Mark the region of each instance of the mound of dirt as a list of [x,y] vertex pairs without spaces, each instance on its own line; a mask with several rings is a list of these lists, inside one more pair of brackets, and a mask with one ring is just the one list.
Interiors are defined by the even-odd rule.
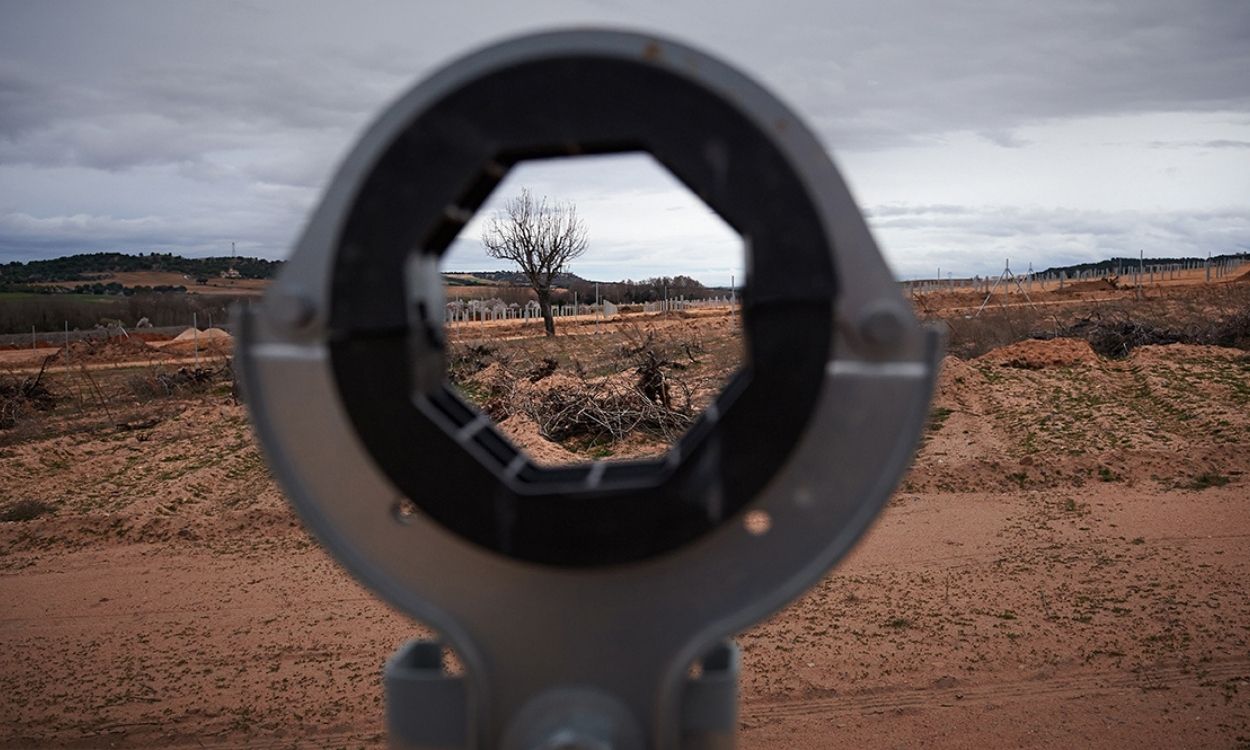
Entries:
[[519,448],[523,450],[536,462],[542,465],[574,464],[583,461],[578,456],[559,445],[542,437],[538,424],[527,415],[518,412],[498,423],[499,430]]
[[232,340],[232,336],[227,332],[219,328],[214,327],[199,331],[197,336],[197,329],[193,328],[188,328],[173,339],[171,340],[175,342],[194,341],[197,337],[200,341],[219,339]]
[[1170,344],[1157,344],[1145,345],[1134,348],[1128,358],[1135,363],[1168,363],[1186,361],[1217,359],[1237,359],[1248,356],[1246,352],[1235,348],[1206,345],[1174,343]]
[[1027,369],[1038,369],[1058,367],[1069,367],[1094,364],[1098,362],[1098,357],[1086,340],[1065,338],[1056,338],[1048,340],[1032,339],[1018,342],[992,350],[977,360],[1000,366]]
[[1120,288],[1117,282],[1119,277],[1112,278],[1103,278],[1085,281],[1065,282],[1063,289],[1065,291],[1078,292],[1114,291]]
[[948,355],[943,358],[938,375],[937,386],[935,390],[935,395],[944,397],[952,401],[960,399],[970,389],[974,390],[981,387],[981,373],[974,367],[966,361],[954,355]]
[[233,347],[233,337],[227,332],[219,328],[210,328],[203,331],[198,331],[194,328],[189,328],[173,339],[163,344],[159,345],[161,350],[169,352],[176,352],[181,354],[192,353],[197,349],[204,354],[231,354]]
[[145,342],[135,337],[118,336],[105,339],[89,339],[71,342],[57,351],[52,357],[52,361],[60,364],[84,362],[121,362],[150,359],[159,356],[159,352]]
[[1233,279],[1233,283],[1245,283],[1250,284],[1250,269],[1244,273],[1240,275]]

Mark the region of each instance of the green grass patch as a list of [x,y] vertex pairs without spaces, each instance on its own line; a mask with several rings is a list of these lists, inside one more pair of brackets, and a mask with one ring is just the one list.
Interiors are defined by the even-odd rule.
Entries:
[[940,430],[953,411],[952,409],[944,407],[934,407],[930,413],[927,428],[931,432],[936,432]]

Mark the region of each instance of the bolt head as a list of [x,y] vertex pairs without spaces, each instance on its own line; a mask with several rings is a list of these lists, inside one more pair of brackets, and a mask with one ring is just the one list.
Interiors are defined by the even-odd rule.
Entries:
[[902,341],[905,329],[905,322],[897,311],[890,309],[879,308],[869,312],[861,319],[858,332],[861,339],[871,347],[879,349],[890,349],[899,345]]

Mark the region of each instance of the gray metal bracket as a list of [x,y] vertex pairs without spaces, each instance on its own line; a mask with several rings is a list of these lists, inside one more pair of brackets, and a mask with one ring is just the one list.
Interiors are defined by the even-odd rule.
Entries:
[[[437,640],[414,639],[400,647],[384,665],[383,676],[390,747],[396,750],[443,750],[472,748],[469,682],[465,675],[449,673],[443,656],[444,644]],[[739,647],[733,641],[724,641],[709,651],[686,678],[681,694],[680,719],[682,750],[729,750],[734,747],[737,718],[737,690],[741,659]]]
[[[264,304],[239,312],[238,363],[254,425],[275,476],[308,526],[345,568],[396,608],[429,625],[454,647],[466,674],[447,674],[439,643],[417,641],[399,650],[386,667],[387,718],[395,748],[448,748],[665,750],[732,747],[738,654],[729,644],[707,649],[776,611],[823,577],[869,527],[909,463],[924,426],[941,352],[941,338],[919,325],[883,260],[851,195],[818,139],[776,98],[729,66],[676,42],[626,32],[581,30],[523,37],[482,50],[442,69],[404,95],[377,120],[347,157]],[[743,325],[768,321],[774,347],[754,361],[753,383],[798,352],[817,353],[801,367],[811,400],[790,433],[749,434],[739,421],[737,439],[700,455],[727,468],[750,463],[770,438],[794,442],[763,469],[769,476],[733,514],[709,513],[716,521],[669,544],[647,546],[674,526],[616,524],[656,515],[621,513],[619,496],[663,508],[655,484],[635,488],[629,466],[609,492],[597,483],[615,467],[596,466],[594,485],[556,488],[540,508],[560,510],[593,500],[601,515],[551,512],[552,523],[515,524],[510,510],[523,509],[517,475],[494,469],[510,465],[507,441],[464,441],[428,413],[435,396],[424,389],[442,376],[429,307],[437,305],[437,288],[381,283],[403,277],[434,278],[431,267],[405,263],[419,238],[433,240],[483,198],[482,173],[496,180],[503,167],[491,155],[520,159],[572,153],[583,140],[596,152],[637,145],[637,133],[616,133],[619,119],[600,117],[591,136],[567,131],[578,117],[552,118],[546,108],[532,119],[543,133],[513,132],[485,94],[480,117],[501,126],[500,140],[531,147],[509,151],[457,120],[421,119],[481,80],[548,60],[570,75],[583,69],[567,60],[586,60],[662,80],[681,79],[717,119],[759,136],[754,148],[734,150],[681,122],[659,127],[648,114],[635,124],[650,133],[692,189],[714,205],[729,184],[744,186],[732,206],[736,225],[758,224],[749,244],[751,302],[743,307]],[[548,556],[552,530],[571,518],[583,530],[630,528],[617,558],[590,560],[586,534],[561,534],[562,555]],[[378,410],[373,388],[379,372],[407,388],[402,367],[419,371],[412,379],[427,404],[419,409],[407,390],[388,388],[401,410]],[[449,170],[440,180],[406,162],[417,136],[432,138],[422,153]],[[449,460],[478,477],[472,514],[446,501],[466,493]],[[753,200],[771,185],[761,172],[789,182],[800,201]],[[803,205],[810,241],[792,241],[793,216],[776,207]],[[815,347],[785,349],[789,333],[803,326],[820,334]],[[716,509],[719,495],[701,490],[696,508]],[[731,420],[721,418],[711,435],[727,435]],[[383,249],[394,262],[389,271],[378,266]],[[780,393],[798,368],[768,392]],[[767,520],[762,528],[746,522],[751,514]],[[523,555],[498,540],[527,545]],[[364,309],[366,320],[339,319]],[[603,81],[586,79],[588,95]]]

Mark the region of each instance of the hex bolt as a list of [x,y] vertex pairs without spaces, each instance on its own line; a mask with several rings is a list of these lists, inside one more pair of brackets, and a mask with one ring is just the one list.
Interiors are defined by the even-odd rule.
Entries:
[[877,350],[885,350],[892,349],[900,344],[903,338],[906,324],[897,311],[890,308],[879,307],[864,314],[859,322],[858,331],[859,336],[864,343]]

